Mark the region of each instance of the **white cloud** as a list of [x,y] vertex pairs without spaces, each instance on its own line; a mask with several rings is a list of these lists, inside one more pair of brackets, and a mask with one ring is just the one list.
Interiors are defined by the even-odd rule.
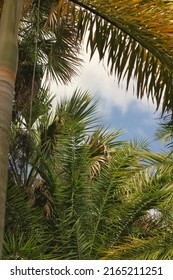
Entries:
[[127,93],[125,89],[126,85],[122,82],[120,87],[117,81],[113,76],[109,76],[104,68],[104,66],[100,63],[97,55],[94,55],[93,59],[89,63],[89,55],[85,53],[85,63],[80,72],[81,72],[79,76],[73,79],[72,83],[67,86],[58,86],[54,83],[51,84],[51,91],[55,93],[58,100],[62,96],[71,96],[74,90],[78,87],[84,90],[89,90],[95,95],[99,97],[101,103],[100,106],[100,110],[108,117],[112,111],[113,107],[117,107],[121,112],[124,116],[128,111],[131,105],[135,109],[143,112],[147,112],[154,113],[155,111],[155,106],[151,101],[148,101],[146,97],[141,100],[137,100],[136,96],[133,93],[133,84],[131,83]]

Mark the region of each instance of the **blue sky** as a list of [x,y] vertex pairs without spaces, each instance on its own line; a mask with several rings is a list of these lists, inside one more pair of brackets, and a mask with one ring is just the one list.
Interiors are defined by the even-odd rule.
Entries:
[[[117,129],[122,129],[124,133],[123,139],[146,138],[150,140],[154,139],[154,135],[159,123],[160,112],[155,112],[155,105],[148,99],[138,100],[134,94],[133,96],[133,84],[131,83],[127,92],[125,91],[126,86],[125,82],[122,82],[118,85],[116,78],[107,74],[106,68],[101,62],[100,64],[97,54],[89,63],[89,55],[85,53],[84,58],[85,62],[79,71],[79,76],[74,78],[71,84],[64,86],[58,86],[51,82],[51,91],[56,94],[56,98],[58,99],[65,95],[70,96],[74,91],[78,87],[84,90],[89,90],[100,102],[98,110],[99,114],[102,118],[102,122],[112,130]],[[159,141],[152,143],[151,148],[154,151],[159,152],[165,147]]]

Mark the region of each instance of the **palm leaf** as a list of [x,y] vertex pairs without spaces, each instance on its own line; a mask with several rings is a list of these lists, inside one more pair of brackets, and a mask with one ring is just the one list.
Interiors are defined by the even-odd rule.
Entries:
[[172,235],[169,233],[167,233],[162,235],[158,235],[154,238],[145,239],[133,238],[135,237],[127,238],[125,239],[123,244],[120,245],[113,248],[103,259],[117,260],[121,259],[122,260],[132,260],[165,260],[172,260],[173,254],[172,246],[173,244]]
[[[159,0],[147,1],[138,1],[134,0],[128,1],[102,1],[98,0],[94,2],[87,0],[82,1],[74,0],[72,1],[49,1],[48,5],[44,0],[40,7],[40,22],[42,31],[46,32],[59,30],[63,29],[63,32],[58,31],[59,36],[57,37],[59,46],[52,41],[41,43],[46,52],[46,57],[41,51],[40,54],[46,65],[46,72],[56,79],[65,82],[70,79],[71,75],[76,74],[80,61],[75,60],[79,51],[79,46],[75,49],[75,40],[77,32],[80,40],[87,36],[87,45],[92,57],[96,50],[98,51],[100,60],[105,59],[110,73],[117,75],[119,81],[124,78],[126,79],[127,87],[128,88],[130,80],[134,79],[136,84],[135,90],[138,98],[142,98],[145,95],[156,103],[157,110],[161,104],[163,113],[172,109],[173,105],[172,94],[172,70],[173,66],[172,61],[172,9],[171,11],[172,4],[168,1],[165,3]],[[62,46],[62,50],[68,49],[65,55],[61,54],[60,46]],[[30,1],[26,1],[26,7],[29,6]],[[67,45],[63,39],[67,40]],[[74,35],[71,37],[71,31]],[[59,76],[55,73],[59,72]]]
[[[137,196],[137,192],[129,196],[127,201],[122,206],[121,204],[116,216],[117,218],[115,232],[117,234],[114,245],[105,253],[104,259],[172,259],[171,235],[173,222],[172,217],[172,206],[169,205],[172,203],[172,184],[166,183],[164,176],[162,178],[153,176],[153,185],[149,177],[147,183],[146,176],[143,180],[142,189],[139,183],[141,184],[141,179],[132,183],[139,187],[138,199]],[[146,215],[149,215],[149,222],[145,219]],[[124,214],[122,217],[123,212],[122,208],[124,208]],[[117,227],[119,222],[119,227]]]
[[116,148],[116,147],[120,148],[126,142],[122,141],[118,141],[117,139],[122,133],[121,131],[117,131],[113,133],[109,133],[107,130],[102,127],[100,127],[91,134],[88,138],[86,142],[87,145],[89,150],[90,156],[90,168],[91,178],[95,178],[94,177],[99,175],[102,168],[103,167],[109,164],[110,159],[112,156],[112,154]]
[[[157,110],[162,104],[162,113],[171,110],[173,102],[172,99],[172,71],[173,67],[172,60],[172,9],[171,11],[172,4],[162,2],[158,0],[148,1],[113,1],[102,1],[98,0],[93,2],[85,0],[81,1],[73,0],[74,3],[81,8],[78,13],[78,25],[77,25],[79,37],[82,39],[86,34],[88,38],[88,45],[90,48],[91,58],[97,49],[101,61],[104,57],[107,62],[108,68],[111,73],[116,74],[119,80],[125,77],[128,89],[130,79],[135,79],[136,83],[136,93],[137,97],[142,98],[144,94],[151,98],[156,104]],[[163,98],[163,104],[161,103]]]
[[[6,226],[5,230],[6,234],[4,250],[4,258],[15,259],[43,258],[60,259],[98,259],[102,257],[106,259],[132,257],[134,251],[141,258],[171,258],[173,249],[168,247],[168,243],[173,226],[172,219],[173,191],[172,177],[173,171],[172,154],[152,154],[148,148],[148,144],[145,139],[132,141],[128,143],[118,140],[119,131],[109,132],[99,125],[96,116],[96,108],[97,102],[93,101],[89,93],[76,90],[70,99],[61,100],[57,106],[56,112],[52,115],[52,108],[49,104],[49,98],[43,98],[41,102],[45,107],[45,114],[41,114],[31,127],[28,143],[32,143],[31,147],[23,144],[19,139],[27,140],[28,127],[25,123],[23,118],[18,118],[12,126],[11,139],[8,195],[7,196]],[[159,250],[156,239],[161,237],[161,246]],[[92,165],[94,166],[95,176],[91,178]],[[23,169],[25,169],[26,179],[23,183]],[[145,255],[144,249],[145,245],[147,247]],[[167,250],[163,250],[165,244]]]
[[20,46],[25,44],[28,46],[24,49],[31,55],[27,61],[22,61],[23,65],[27,63],[33,66],[32,62],[36,61],[36,65],[40,65],[45,72],[46,78],[50,77],[54,79],[58,82],[66,83],[71,80],[71,76],[78,73],[78,68],[81,64],[82,60],[79,58],[80,48],[79,41],[76,40],[76,30],[69,20],[72,3],[68,8],[66,12],[65,11],[68,5],[67,1],[48,1],[41,1],[39,5],[39,1],[25,1],[23,10],[23,14],[19,31],[19,53],[20,51]]

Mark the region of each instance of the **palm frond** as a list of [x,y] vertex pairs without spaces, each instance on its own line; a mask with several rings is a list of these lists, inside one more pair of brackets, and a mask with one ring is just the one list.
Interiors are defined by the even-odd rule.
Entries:
[[49,259],[53,259],[54,255],[51,253],[47,253],[46,243],[45,235],[43,238],[42,233],[39,234],[31,235],[31,237],[27,239],[26,238],[23,234],[18,234],[18,236],[15,235],[10,232],[10,233],[6,234],[4,243],[3,248],[3,259],[8,260],[29,260],[33,259],[36,260]]
[[[154,154],[149,151],[148,144],[145,139],[126,142],[118,140],[121,131],[110,132],[99,125],[97,121],[96,112],[97,102],[93,100],[89,93],[76,90],[73,96],[68,99],[61,100],[57,106],[56,113],[52,115],[52,108],[45,96],[41,102],[46,102],[45,114],[41,114],[31,127],[28,140],[28,128],[23,117],[19,117],[12,125],[10,154],[9,181],[7,203],[4,254],[4,258],[15,259],[28,259],[32,258],[39,259],[75,259],[124,258],[128,256],[132,258],[134,251],[141,258],[171,258],[172,250],[167,245],[173,229],[173,186],[172,182],[173,176],[173,154]],[[156,239],[161,237],[161,245],[159,250]],[[25,170],[26,179],[24,184],[23,175]],[[91,169],[95,176],[91,179]],[[165,244],[167,250],[163,251],[163,249]],[[147,247],[145,255],[144,249],[145,245]]]
[[91,163],[90,164],[91,174],[91,178],[95,178],[94,177],[99,175],[101,170],[105,165],[109,164],[110,159],[112,156],[112,154],[117,147],[120,148],[123,144],[124,146],[125,142],[117,140],[117,139],[122,133],[121,131],[117,131],[113,133],[108,132],[107,130],[102,127],[101,127],[97,129],[87,138],[86,144],[88,147],[90,155],[90,159]]
[[[73,4],[68,7],[68,1],[49,1],[49,3],[42,1],[39,5],[37,1],[25,1],[23,16],[19,32],[19,46],[23,44],[27,44],[26,48],[31,55],[29,62],[35,60],[37,61],[37,65],[40,65],[45,72],[47,78],[50,77],[54,79],[58,82],[66,83],[70,81],[72,76],[78,74],[78,69],[82,62],[83,61],[79,58],[80,48],[79,40],[76,40],[76,30],[69,20],[71,13],[72,12],[68,11]],[[19,48],[19,53],[21,52],[20,47]],[[26,60],[22,62],[26,64]],[[35,49],[37,44],[37,50]]]
[[5,234],[3,250],[3,259],[36,259],[53,258],[53,254],[50,249],[51,240],[45,234],[47,230],[47,226],[45,222],[45,219],[43,214],[38,207],[33,207],[32,198],[31,194],[32,190],[28,190],[22,187],[16,185],[10,180],[8,187],[6,209],[6,215]]
[[40,58],[43,59],[46,79],[51,78],[55,79],[58,82],[67,83],[65,82],[71,81],[71,77],[79,73],[79,67],[83,60],[79,57],[80,51],[80,47],[74,36],[75,32],[72,28],[63,26],[58,28],[55,33],[55,38],[51,39],[43,39],[40,45]]
[[[119,218],[117,221],[116,219],[119,215],[119,210],[124,204],[124,200],[128,193],[135,189],[135,186],[128,184],[132,179],[139,171],[139,155],[137,151],[131,149],[125,145],[116,149],[108,165],[103,168],[100,174],[93,183],[91,195],[92,199],[93,210],[92,225],[92,241],[90,249],[90,257],[97,258],[101,250],[107,246],[109,247],[115,241],[117,232],[114,225],[118,224]],[[122,223],[124,226],[125,219],[122,219]],[[130,210],[130,207],[127,212],[127,214]]]
[[166,114],[168,115],[164,115],[164,117],[163,117],[159,127],[156,131],[155,135],[155,139],[158,140],[159,140],[164,143],[166,148],[168,148],[172,153],[173,141],[173,127],[172,114]]
[[38,130],[40,131],[41,139],[41,143],[42,149],[51,151],[56,150],[56,146],[59,150],[63,146],[63,142],[68,140],[63,138],[69,136],[69,140],[73,138],[73,136],[77,138],[78,144],[85,140],[86,134],[90,132],[97,120],[96,113],[96,109],[97,101],[92,101],[92,98],[89,92],[83,92],[77,88],[74,93],[70,99],[63,99],[58,103],[56,108],[54,117],[52,119],[51,115],[46,115],[46,120],[44,115],[40,120],[40,124],[38,124]]
[[146,1],[122,1],[118,0],[113,2],[109,1],[105,2],[100,0],[93,2],[88,0],[80,1],[74,0],[73,2],[82,9],[77,13],[78,24],[77,27],[79,36],[82,40],[86,34],[88,42],[86,45],[90,47],[91,57],[97,50],[101,61],[103,57],[107,64],[109,71],[117,76],[119,81],[124,77],[128,88],[130,80],[135,80],[135,90],[138,98],[143,98],[144,94],[151,98],[156,104],[157,109],[162,105],[162,113],[172,110],[173,101],[171,97],[173,80],[172,71],[173,67],[172,60],[172,37],[171,33],[172,23],[172,4],[166,4],[160,0]]
[[111,248],[104,252],[104,259],[170,259],[172,256],[171,239],[170,241],[173,223],[172,208],[172,202],[173,198],[172,191],[173,186],[172,183],[172,176],[159,166],[155,166],[155,170],[153,173],[148,170],[138,173],[123,185],[128,184],[128,192],[126,192],[126,197],[122,195],[123,203],[118,205],[116,215],[114,216],[115,228],[114,227],[115,238],[114,243]]
[[[157,109],[162,105],[162,113],[172,111],[173,106],[172,91],[173,78],[172,73],[173,68],[172,59],[172,31],[173,27],[172,18],[172,3],[158,0],[147,1],[141,0],[122,1],[120,0],[106,2],[98,0],[94,2],[88,0],[80,1],[76,0],[70,1],[65,0],[61,1],[42,1],[40,6],[39,21],[40,22],[38,44],[39,47],[38,60],[44,62],[44,67],[47,77],[52,76],[56,81],[65,83],[69,81],[73,75],[76,75],[81,61],[78,55],[80,51],[80,41],[87,37],[87,46],[91,53],[91,59],[96,50],[98,51],[100,59],[105,61],[108,67],[110,73],[114,74],[118,77],[119,83],[122,78],[126,80],[127,90],[131,80],[135,80],[135,89],[137,97],[142,99],[144,95],[153,100]],[[25,29],[21,27],[20,35],[25,36],[23,30],[27,30],[26,34],[32,34],[32,43],[35,36],[33,32],[38,13],[36,0],[31,6],[31,1],[25,1],[26,9],[23,22],[29,22],[24,24]],[[33,17],[28,17],[30,13]],[[29,11],[27,7],[31,7]]]
[[172,235],[169,233],[167,233],[163,235],[158,235],[154,238],[145,239],[133,238],[135,237],[127,238],[125,239],[123,244],[116,246],[111,250],[102,258],[108,260],[120,260],[118,259],[125,260],[172,260],[173,254],[172,246],[173,244]]

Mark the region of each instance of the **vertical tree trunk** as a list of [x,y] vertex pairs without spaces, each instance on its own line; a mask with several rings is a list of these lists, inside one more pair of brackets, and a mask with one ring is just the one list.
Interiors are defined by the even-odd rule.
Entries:
[[20,16],[24,0],[4,0],[3,10],[0,21],[0,259],[2,255],[2,249],[4,229],[5,206],[6,196],[7,179],[8,169],[8,162],[9,140],[10,127],[12,111],[12,104],[13,100],[15,79],[17,67],[18,53],[17,42],[17,38]]

